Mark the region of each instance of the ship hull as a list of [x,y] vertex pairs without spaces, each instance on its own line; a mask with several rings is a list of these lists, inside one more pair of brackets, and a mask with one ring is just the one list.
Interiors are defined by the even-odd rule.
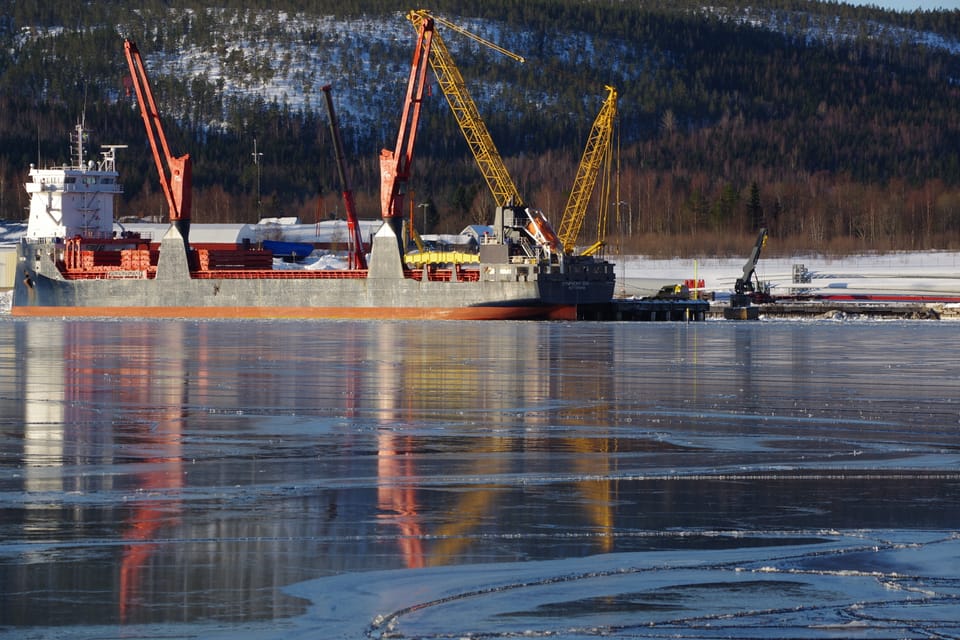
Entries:
[[577,305],[532,305],[528,306],[500,306],[447,308],[441,307],[210,307],[183,306],[147,307],[18,307],[12,314],[19,317],[96,318],[184,319],[249,319],[358,320],[577,320]]
[[[612,269],[587,272],[567,273],[549,269],[541,272],[526,266],[480,265],[481,279],[466,281],[440,281],[411,278],[398,261],[373,260],[367,277],[338,278],[296,277],[274,278],[258,273],[195,276],[186,268],[187,260],[161,262],[155,278],[129,278],[67,279],[56,265],[56,243],[22,243],[11,314],[26,317],[219,318],[280,319],[436,319],[465,320],[538,319],[576,319],[578,305],[609,302],[614,288]],[[183,255],[184,249],[175,236],[164,240],[160,255]]]
[[61,281],[25,271],[16,286],[12,315],[24,317],[222,318],[277,319],[431,319],[471,320],[528,319],[576,319],[576,301],[547,303],[540,299],[535,283],[423,283],[410,279],[374,284],[365,279],[251,280],[212,279],[165,282],[154,280],[105,280]]

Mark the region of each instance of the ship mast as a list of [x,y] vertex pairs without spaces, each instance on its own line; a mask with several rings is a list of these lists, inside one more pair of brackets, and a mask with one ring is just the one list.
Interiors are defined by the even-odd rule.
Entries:
[[87,132],[82,122],[75,125],[75,131],[70,136],[73,165],[71,166],[81,170],[86,169],[84,162],[85,149],[84,144],[87,138]]

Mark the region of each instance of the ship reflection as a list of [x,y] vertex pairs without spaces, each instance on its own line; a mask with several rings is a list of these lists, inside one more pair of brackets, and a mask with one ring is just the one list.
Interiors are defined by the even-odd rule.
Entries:
[[[186,370],[182,353],[182,325],[175,323],[152,325],[112,324],[107,341],[97,323],[36,323],[18,324],[18,347],[29,353],[23,375],[23,438],[24,490],[28,495],[39,493],[66,497],[63,507],[51,510],[45,502],[28,501],[23,518],[23,535],[27,541],[80,542],[93,526],[116,527],[116,533],[123,542],[117,574],[94,573],[76,578],[76,589],[89,589],[112,583],[117,596],[117,619],[124,622],[139,601],[159,535],[176,526],[182,509],[178,495],[182,485],[182,408],[187,402]],[[124,495],[121,504],[98,504],[96,496]]]
[[[22,493],[50,497],[31,500],[9,520],[19,542],[42,544],[43,553],[0,573],[18,588],[0,614],[0,624],[139,623],[204,619],[254,620],[298,613],[304,604],[282,593],[284,585],[336,572],[586,555],[616,550],[616,531],[624,519],[617,457],[637,439],[611,422],[624,398],[642,393],[634,379],[616,376],[620,348],[609,331],[580,345],[542,323],[467,323],[253,323],[52,321],[17,324],[17,360],[26,364],[11,377],[5,397],[21,397],[11,410],[22,417]],[[50,608],[68,592],[83,607]]]
[[[612,551],[616,481],[611,478],[611,452],[617,449],[617,438],[558,438],[549,430],[571,412],[575,421],[602,420],[610,411],[609,401],[571,410],[554,400],[582,396],[586,383],[597,399],[615,397],[610,366],[587,367],[587,374],[573,381],[560,370],[572,355],[576,359],[576,345],[552,342],[540,324],[503,325],[503,334],[494,348],[482,340],[471,341],[469,333],[427,333],[415,325],[405,325],[403,339],[397,340],[397,326],[381,325],[377,332],[381,366],[375,379],[385,384],[377,394],[380,431],[378,438],[378,522],[396,528],[396,545],[407,569],[471,561],[470,555],[480,538],[496,538],[501,530],[498,518],[516,497],[508,489],[511,475],[558,470],[548,462],[554,455],[572,478],[572,489],[583,509],[576,530],[585,530],[593,553]],[[430,442],[464,439],[468,446],[453,442],[447,455],[453,459],[441,495],[423,482],[434,477],[433,456],[424,450],[424,438],[398,435],[397,422],[413,425],[415,431],[427,425],[439,432]],[[611,342],[603,349],[593,342],[580,354],[589,360],[608,365],[613,356]],[[473,434],[463,434],[462,414],[466,411],[482,416]],[[517,406],[526,407],[521,418],[524,434],[516,436]],[[503,478],[502,482],[476,482],[484,478]],[[515,368],[504,375],[504,364],[508,362]],[[450,426],[448,437],[444,437],[445,424]]]
[[417,476],[409,439],[399,436],[386,434],[378,436],[377,495],[378,520],[399,528],[398,544],[405,566],[409,568],[421,568],[425,566],[423,543],[424,536],[420,521],[423,506],[418,503],[417,494]]
[[[156,408],[139,416],[149,419],[149,431],[138,435],[145,451],[152,451],[152,455],[137,460],[136,465],[147,470],[134,476],[139,492],[148,494],[148,500],[141,502],[134,498],[135,506],[127,518],[123,537],[125,544],[120,565],[118,604],[120,623],[127,623],[133,608],[146,604],[141,597],[150,559],[159,546],[158,539],[164,531],[169,533],[178,523],[182,507],[179,495],[183,487],[182,430],[188,398],[188,371],[182,358],[175,355],[183,353],[182,324],[166,323],[156,327],[157,333],[148,345],[144,345],[140,358],[125,357],[128,364],[117,372],[128,384],[122,388],[136,402],[147,400],[146,406]],[[157,383],[151,364],[156,361],[153,350],[163,354],[165,363],[161,385]],[[201,341],[197,350],[197,362],[202,365],[206,352]],[[154,493],[175,496],[168,500],[155,500]]]

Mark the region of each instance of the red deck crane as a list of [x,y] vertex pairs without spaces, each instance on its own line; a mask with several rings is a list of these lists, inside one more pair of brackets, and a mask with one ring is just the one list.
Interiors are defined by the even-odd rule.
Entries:
[[191,212],[192,174],[192,164],[189,154],[175,157],[171,154],[163,128],[153,94],[141,55],[135,43],[126,38],[125,43],[125,53],[141,113],[144,122],[158,172],[161,186],[168,204],[170,221],[178,228],[185,242],[188,242]]
[[414,147],[422,102],[426,84],[426,76],[429,66],[428,62],[434,31],[434,23],[432,18],[423,21],[418,30],[418,36],[413,58],[398,136],[395,150],[383,149],[380,155],[381,177],[381,210],[384,221],[392,227],[403,252],[402,239],[402,226],[404,218],[404,209],[403,205],[404,187],[410,176]]
[[326,85],[322,87],[324,93],[327,110],[329,115],[331,135],[333,139],[337,166],[345,207],[349,238],[349,268],[354,269],[366,269],[367,265],[362,237],[355,209],[353,197],[347,178],[342,141],[331,95],[331,85]]

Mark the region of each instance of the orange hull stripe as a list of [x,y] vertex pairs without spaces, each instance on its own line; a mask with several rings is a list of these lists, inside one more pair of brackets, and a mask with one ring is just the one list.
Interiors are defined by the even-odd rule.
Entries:
[[296,319],[425,320],[501,320],[524,319],[577,320],[576,305],[526,306],[430,307],[421,308],[411,307],[226,307],[88,307],[32,306],[13,306],[11,315],[21,317],[51,317],[70,318],[75,317],[199,319]]

